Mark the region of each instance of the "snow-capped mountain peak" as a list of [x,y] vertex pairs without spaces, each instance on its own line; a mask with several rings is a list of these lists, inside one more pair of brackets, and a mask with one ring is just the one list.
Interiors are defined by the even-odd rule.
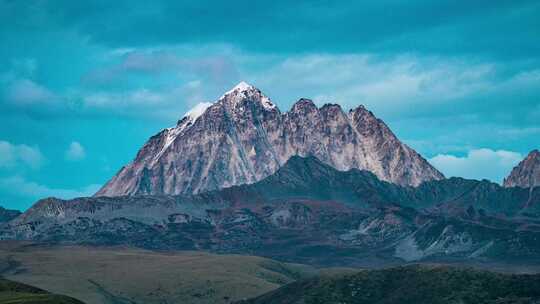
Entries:
[[380,179],[402,185],[416,186],[425,181],[442,179],[443,175],[434,168],[416,152],[400,142],[384,123],[363,107],[359,107],[347,115],[340,106],[331,104],[319,108],[310,100],[301,98],[289,112],[283,113],[258,89],[242,81],[214,104],[202,103],[187,113],[174,128],[166,129],[152,137],[139,152],[133,162],[127,165],[95,195],[100,196],[155,194],[191,194],[259,181],[275,172],[293,155],[313,156],[339,170],[360,169],[371,171]]
[[259,101],[263,106],[267,110],[272,110],[277,108],[275,104],[257,88],[251,85],[244,81],[242,81],[234,87],[219,98],[217,101],[226,102],[235,107],[243,101],[245,100],[252,101]]
[[241,81],[234,87],[230,90],[225,93],[224,95],[227,95],[236,91],[244,91],[252,89],[254,89],[254,87],[253,86],[249,84],[244,81]]
[[253,86],[244,81],[241,81],[235,86],[231,89],[224,93],[218,100],[222,100],[223,99],[227,96],[237,93],[240,93],[249,91],[258,90]]

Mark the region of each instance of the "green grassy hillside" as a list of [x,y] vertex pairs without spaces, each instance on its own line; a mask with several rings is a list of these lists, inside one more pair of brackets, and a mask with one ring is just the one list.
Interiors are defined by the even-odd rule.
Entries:
[[420,304],[523,304],[540,303],[540,275],[511,275],[468,269],[437,266],[410,266],[387,269],[363,271],[350,275],[324,276],[295,282],[251,300],[240,302],[244,304],[338,304],[407,304],[411,303]]
[[5,304],[84,304],[81,301],[65,296],[53,294],[41,289],[28,285],[0,278],[0,303]]
[[256,296],[277,288],[287,283],[318,274],[319,270],[307,266],[277,262],[269,259],[251,256],[209,254],[204,252],[160,252],[123,248],[97,248],[74,246],[57,246],[47,247],[28,244],[1,242],[0,247],[0,271],[4,277],[51,291],[55,293],[68,295],[81,300],[88,304],[127,303],[191,303],[195,304],[212,303],[227,303]]
[[[540,293],[540,275],[506,275],[476,270],[436,266],[408,267],[363,271],[347,268],[318,269],[303,265],[283,263],[260,257],[236,255],[220,255],[201,252],[160,252],[118,247],[47,246],[28,243],[0,241],[0,275],[7,279],[78,299],[88,304],[188,303],[193,304],[218,303],[232,303],[246,299],[254,299],[247,302],[252,304],[293,303],[314,304],[318,303],[383,304],[413,303],[417,304],[478,303],[534,303]],[[20,303],[11,301],[21,295],[35,301],[21,303],[63,303],[69,299],[20,290],[18,295],[4,293],[0,303]],[[539,269],[507,268],[497,268],[501,271],[534,271]],[[54,299],[54,302],[34,302],[41,299],[47,300]]]

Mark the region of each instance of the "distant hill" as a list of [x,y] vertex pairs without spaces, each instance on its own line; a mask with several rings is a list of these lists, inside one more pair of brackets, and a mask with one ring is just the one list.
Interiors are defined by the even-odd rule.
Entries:
[[379,270],[362,271],[352,275],[325,276],[294,282],[269,293],[250,300],[238,302],[244,304],[345,304],[458,304],[525,304],[540,303],[540,275],[508,275],[468,269],[462,269],[447,267],[410,266]]
[[304,265],[283,263],[261,257],[238,255],[219,255],[198,251],[162,252],[115,247],[49,246],[40,246],[36,244],[12,242],[0,242],[0,272],[5,278],[32,285],[59,294],[69,295],[90,304],[162,304],[166,303],[199,304],[227,304],[238,300],[257,296],[299,279],[304,279],[327,271]]
[[84,304],[83,302],[69,297],[50,293],[44,290],[28,285],[8,280],[0,277],[0,303],[7,304]]
[[23,213],[18,210],[13,210],[7,209],[1,206],[0,207],[0,223],[8,222],[9,221],[15,218],[21,214],[21,213]]

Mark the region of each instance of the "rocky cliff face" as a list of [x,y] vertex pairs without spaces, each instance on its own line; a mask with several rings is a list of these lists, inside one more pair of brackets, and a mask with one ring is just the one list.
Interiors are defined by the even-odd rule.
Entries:
[[416,186],[425,181],[442,179],[443,175],[412,149],[400,142],[383,121],[377,118],[362,106],[345,113],[339,105],[329,104],[319,108],[309,99],[300,99],[289,112],[282,113],[259,89],[242,82],[213,103],[199,106],[196,111],[191,111],[172,128],[166,129],[151,138],[138,153],[134,161],[121,169],[95,196],[113,196],[147,194],[190,194],[224,188],[229,186],[256,182],[273,173],[293,155],[307,156],[311,155],[340,170],[355,168],[369,170],[382,180],[402,185]]
[[503,183],[505,187],[519,187],[526,188],[540,186],[540,150],[532,150],[525,159],[518,164],[518,166],[514,167],[509,176],[505,179]]

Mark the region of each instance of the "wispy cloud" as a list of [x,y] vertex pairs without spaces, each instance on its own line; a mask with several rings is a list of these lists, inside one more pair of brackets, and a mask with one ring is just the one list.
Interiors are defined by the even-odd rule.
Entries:
[[45,105],[43,104],[54,102],[57,98],[54,93],[49,90],[45,87],[34,82],[34,81],[27,79],[18,79],[9,85],[6,95],[6,100],[11,103],[18,106],[39,105]]
[[147,75],[154,77],[158,74],[167,73],[180,74],[184,77],[188,75],[192,78],[206,79],[212,82],[218,83],[222,83],[238,74],[237,68],[231,57],[217,54],[193,56],[177,54],[180,51],[173,47],[160,49],[124,50],[119,53],[121,57],[120,62],[107,66],[94,69],[82,77],[83,83],[89,85],[101,85],[119,81],[133,75]]
[[0,167],[9,168],[14,168],[19,165],[24,165],[29,167],[33,169],[38,169],[44,162],[45,158],[42,154],[38,147],[34,147],[23,144],[13,144],[9,142],[0,140]]
[[466,97],[481,91],[488,90],[495,85],[494,80],[497,72],[494,64],[469,62],[465,60],[407,55],[381,57],[374,54],[328,55],[311,55],[289,58],[273,66],[268,70],[252,76],[258,82],[281,91],[296,92],[313,97],[321,102],[338,102],[349,107],[362,103],[380,112],[402,112],[412,105],[421,104],[432,108],[448,101]]
[[70,161],[79,161],[85,158],[86,157],[86,153],[85,149],[79,142],[75,141],[71,142],[65,154],[66,159]]
[[82,97],[82,108],[83,114],[107,116],[144,117],[154,119],[159,119],[172,120],[179,119],[186,110],[204,100],[206,95],[205,88],[201,86],[201,81],[190,81],[182,85],[166,89],[155,89],[139,88],[122,92],[100,91],[92,93]]
[[448,177],[454,176],[475,179],[489,179],[495,182],[501,183],[504,177],[508,175],[513,167],[519,163],[523,157],[520,153],[511,151],[499,150],[493,150],[484,148],[471,150],[466,155],[461,157],[448,154],[439,154],[428,161]]
[[12,195],[24,197],[30,200],[35,200],[47,197],[55,197],[65,199],[70,199],[78,197],[82,197],[91,196],[100,189],[100,185],[96,184],[92,184],[78,189],[68,189],[51,187],[27,180],[20,176],[10,176],[12,177],[0,178],[0,188],[4,191],[11,193]]

